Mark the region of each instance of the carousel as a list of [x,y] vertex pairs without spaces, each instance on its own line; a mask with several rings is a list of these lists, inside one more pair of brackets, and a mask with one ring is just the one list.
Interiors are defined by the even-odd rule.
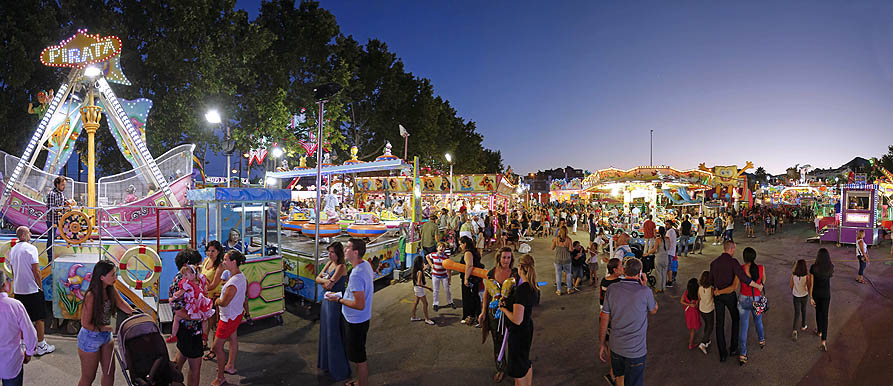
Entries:
[[414,238],[410,236],[411,220],[380,213],[363,212],[349,205],[335,192],[334,183],[338,178],[358,174],[410,170],[414,167],[390,153],[391,145],[387,143],[383,154],[373,161],[365,162],[358,160],[356,146],[351,149],[352,158],[341,165],[334,165],[327,161],[322,162],[319,168],[306,168],[304,162],[291,170],[282,170],[267,173],[266,177],[287,182],[286,186],[295,187],[297,179],[319,175],[322,187],[314,187],[319,193],[319,212],[314,208],[290,208],[283,221],[280,243],[285,269],[286,291],[316,302],[321,301],[325,291],[314,282],[319,270],[326,262],[329,257],[324,245],[336,241],[346,243],[349,238],[363,238],[367,240],[366,258],[372,265],[376,279],[388,277],[404,266]]

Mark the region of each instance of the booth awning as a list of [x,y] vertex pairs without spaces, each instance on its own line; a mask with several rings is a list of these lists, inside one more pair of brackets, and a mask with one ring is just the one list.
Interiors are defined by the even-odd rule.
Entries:
[[[411,169],[412,165],[406,163],[401,159],[394,160],[367,162],[334,166],[323,166],[320,171],[322,175],[345,174],[360,173],[382,171],[407,169]],[[317,168],[309,168],[296,170],[280,172],[267,172],[265,176],[280,179],[287,179],[303,177],[315,176],[317,172]]]
[[205,202],[214,201],[245,202],[291,201],[291,195],[290,190],[284,189],[244,188],[206,188],[204,189],[196,189],[187,191],[187,196],[188,200]]

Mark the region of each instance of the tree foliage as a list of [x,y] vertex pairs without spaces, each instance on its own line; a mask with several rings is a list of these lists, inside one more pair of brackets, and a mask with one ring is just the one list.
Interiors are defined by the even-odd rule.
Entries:
[[[349,146],[359,146],[361,159],[369,160],[380,154],[387,140],[393,144],[395,155],[403,156],[403,140],[398,131],[400,123],[410,131],[409,156],[419,155],[424,165],[445,168],[443,154],[449,152],[456,158],[455,172],[495,172],[503,170],[500,152],[484,148],[475,123],[462,118],[449,102],[436,95],[431,81],[407,72],[397,54],[390,51],[385,43],[374,39],[362,44],[351,37],[342,35],[334,16],[316,2],[284,0],[263,1],[258,17],[251,21],[246,12],[235,10],[235,0],[194,0],[175,2],[160,0],[69,0],[62,2],[40,1],[0,3],[0,35],[4,36],[6,54],[0,57],[0,127],[12,135],[0,136],[0,149],[17,156],[32,133],[40,117],[26,114],[28,99],[39,91],[57,87],[68,70],[45,67],[37,60],[42,49],[74,34],[78,28],[88,28],[91,33],[120,36],[124,44],[121,56],[122,67],[133,86],[113,86],[121,99],[148,98],[155,102],[146,125],[149,148],[156,156],[179,143],[195,143],[199,159],[220,148],[221,127],[211,127],[204,119],[204,112],[215,107],[224,118],[241,153],[253,147],[264,137],[283,146],[288,156],[297,158],[303,151],[297,141],[306,139],[318,122],[318,108],[313,91],[316,85],[332,82],[340,84],[344,90],[325,103],[324,140],[336,159],[347,160]],[[96,141],[100,167],[108,174],[128,168],[103,122]],[[303,113],[306,120],[298,126],[290,125],[292,115]]]

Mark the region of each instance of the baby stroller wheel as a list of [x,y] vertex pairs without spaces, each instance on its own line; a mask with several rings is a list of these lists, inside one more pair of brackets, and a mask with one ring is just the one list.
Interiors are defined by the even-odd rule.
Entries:
[[651,275],[652,274],[647,274],[647,281],[649,286],[653,288],[656,284],[656,280],[655,276]]

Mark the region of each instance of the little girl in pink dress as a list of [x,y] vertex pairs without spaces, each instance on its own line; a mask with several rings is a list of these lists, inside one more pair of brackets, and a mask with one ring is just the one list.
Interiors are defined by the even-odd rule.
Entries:
[[179,283],[179,290],[174,293],[173,297],[170,301],[178,301],[183,303],[184,307],[175,313],[172,327],[171,338],[167,342],[175,342],[180,321],[184,319],[198,320],[202,320],[202,329],[203,335],[207,335],[207,321],[215,312],[212,301],[205,292],[203,284],[199,279],[194,267],[185,264],[181,269],[180,274],[183,276]]

